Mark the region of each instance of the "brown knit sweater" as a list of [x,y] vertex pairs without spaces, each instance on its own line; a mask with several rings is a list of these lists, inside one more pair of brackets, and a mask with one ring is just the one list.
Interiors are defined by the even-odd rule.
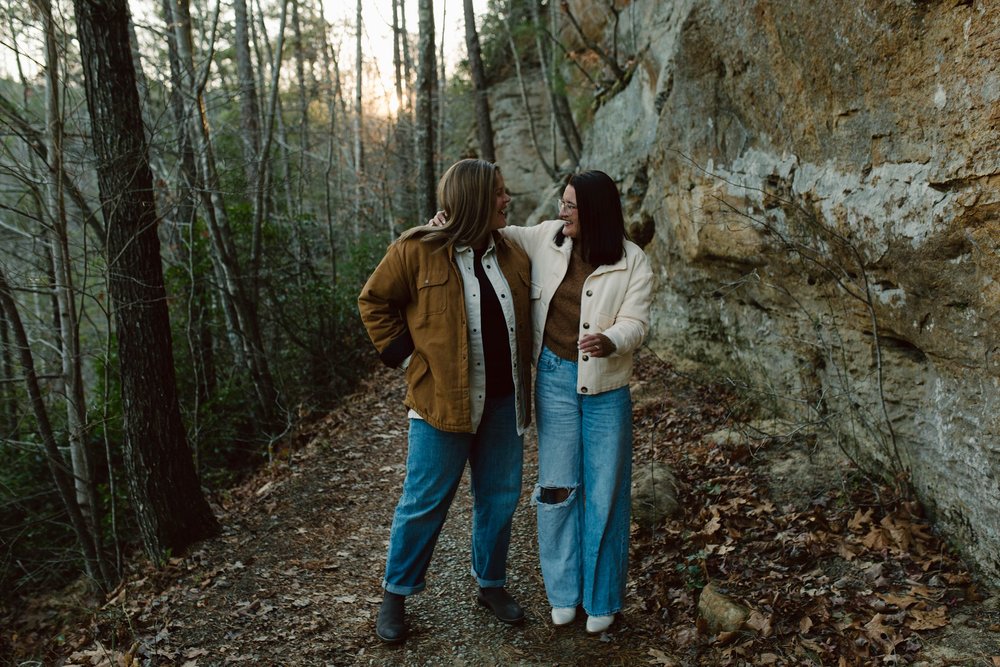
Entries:
[[585,279],[596,269],[582,259],[578,250],[579,246],[575,246],[571,254],[569,264],[563,280],[551,299],[546,320],[543,343],[559,357],[574,362],[578,361],[578,338],[582,292]]

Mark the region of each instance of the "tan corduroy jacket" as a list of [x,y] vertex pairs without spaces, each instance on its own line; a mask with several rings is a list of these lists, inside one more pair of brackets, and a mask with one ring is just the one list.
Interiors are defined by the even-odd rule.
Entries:
[[[362,321],[383,362],[390,367],[397,367],[412,354],[406,373],[408,388],[404,403],[437,429],[450,432],[472,432],[469,361],[469,338],[462,279],[450,248],[444,251],[442,242],[422,242],[418,237],[394,242],[363,288],[358,300]],[[530,263],[523,250],[494,233],[497,260],[510,289],[515,312],[519,385],[516,389],[522,431],[530,421],[530,375],[532,339],[530,303]]]

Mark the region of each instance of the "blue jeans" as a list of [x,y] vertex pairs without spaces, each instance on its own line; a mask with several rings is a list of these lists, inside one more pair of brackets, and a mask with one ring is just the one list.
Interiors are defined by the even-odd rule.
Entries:
[[[539,478],[533,499],[537,507],[538,539],[542,573],[549,602],[554,607],[574,607],[581,603],[589,616],[613,615],[622,609],[627,574],[630,518],[632,446],[632,405],[628,386],[591,396],[576,392],[578,362],[565,361],[544,347],[536,367],[536,409],[539,446]],[[569,490],[566,499],[546,497],[546,489]]]
[[488,400],[477,433],[452,433],[439,430],[419,419],[410,419],[407,467],[402,493],[393,518],[383,587],[389,592],[405,595],[419,592],[426,586],[425,577],[438,537],[468,460],[471,471],[471,489],[474,501],[472,528],[472,573],[483,588],[505,586],[506,565],[513,515],[521,493],[523,438],[517,432],[514,395]]

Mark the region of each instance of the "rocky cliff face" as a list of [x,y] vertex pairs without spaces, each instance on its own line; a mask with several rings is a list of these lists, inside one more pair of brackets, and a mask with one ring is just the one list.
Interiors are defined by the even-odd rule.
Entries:
[[583,167],[603,169],[620,181],[635,235],[645,242],[659,276],[650,345],[660,353],[706,366],[741,382],[761,404],[830,434],[864,464],[889,476],[905,475],[939,524],[994,583],[1000,583],[1000,263],[1000,6],[994,2],[808,2],[697,0],[619,2],[617,22],[602,0],[572,0],[569,4],[589,39],[609,47],[616,29],[621,63],[632,57],[629,82],[597,110],[586,134]]

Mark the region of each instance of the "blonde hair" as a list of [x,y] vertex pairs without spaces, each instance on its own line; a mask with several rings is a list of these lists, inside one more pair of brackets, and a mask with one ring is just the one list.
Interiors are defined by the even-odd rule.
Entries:
[[496,206],[494,190],[499,167],[492,163],[478,159],[463,159],[452,165],[443,175],[438,183],[437,196],[447,218],[446,224],[440,227],[420,226],[408,230],[401,235],[401,239],[417,236],[424,242],[444,240],[444,247],[459,245],[474,246],[483,240]]

